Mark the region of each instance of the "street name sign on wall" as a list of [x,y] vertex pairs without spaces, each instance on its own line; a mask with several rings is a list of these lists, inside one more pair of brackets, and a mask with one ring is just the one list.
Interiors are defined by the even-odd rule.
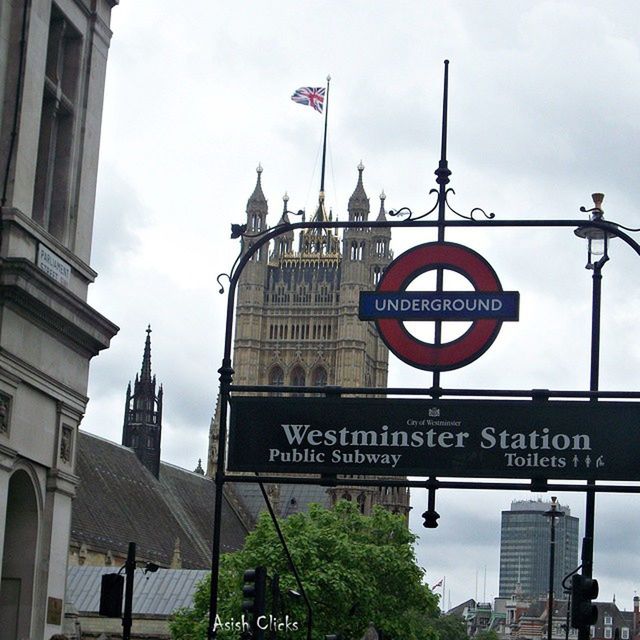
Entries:
[[640,465],[636,457],[640,447],[640,402],[457,400],[439,400],[360,398],[280,398],[243,396],[231,398],[227,470],[285,473],[468,477],[474,478],[640,480]]
[[[432,242],[416,246],[397,257],[385,270],[375,292],[360,292],[359,319],[374,320],[381,337],[391,352],[412,367],[434,371],[444,371],[460,368],[474,361],[489,348],[497,336],[503,321],[518,320],[519,292],[504,292],[497,275],[491,266],[480,254],[463,245],[447,242]],[[405,328],[403,321],[472,321],[470,328],[456,340],[440,344],[427,343],[415,337]],[[450,270],[463,276],[473,285],[474,291],[418,292],[405,290],[421,274],[433,270]]]

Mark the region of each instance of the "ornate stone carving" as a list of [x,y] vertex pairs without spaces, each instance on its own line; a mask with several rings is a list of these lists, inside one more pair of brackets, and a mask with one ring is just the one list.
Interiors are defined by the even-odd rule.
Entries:
[[70,425],[63,424],[62,427],[60,443],[60,461],[66,464],[71,464],[72,460],[73,434],[73,429]]
[[11,400],[10,396],[0,393],[0,434],[7,434],[9,430],[9,422],[10,416]]

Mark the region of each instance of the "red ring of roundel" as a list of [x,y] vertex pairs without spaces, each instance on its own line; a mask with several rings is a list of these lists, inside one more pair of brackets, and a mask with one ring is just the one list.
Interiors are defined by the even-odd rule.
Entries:
[[[419,340],[407,331],[402,321],[394,319],[377,319],[376,324],[379,332],[387,347],[399,358],[413,367],[433,371],[445,371],[463,367],[480,357],[491,345],[497,336],[502,324],[499,320],[485,319],[475,320],[467,331],[457,339],[439,346]],[[376,292],[395,292],[404,290],[419,274],[438,268],[443,268],[455,271],[469,279],[477,292],[501,292],[502,288],[496,273],[488,262],[479,254],[466,246],[447,242],[433,242],[416,246],[395,259],[387,268],[377,287]]]

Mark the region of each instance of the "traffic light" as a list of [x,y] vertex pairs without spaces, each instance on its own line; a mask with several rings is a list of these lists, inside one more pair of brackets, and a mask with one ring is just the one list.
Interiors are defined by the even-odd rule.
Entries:
[[265,566],[259,566],[254,569],[245,570],[243,577],[243,585],[242,590],[243,596],[242,611],[251,615],[250,623],[253,639],[258,640],[264,637],[264,630],[259,630],[257,622],[259,617],[264,615],[266,604],[266,590],[267,572]]
[[571,602],[571,626],[577,629],[582,629],[594,625],[597,620],[598,614],[597,606],[592,603],[592,600],[598,596],[599,588],[597,580],[578,574],[572,575]]
[[99,609],[99,615],[115,618],[122,618],[122,606],[124,586],[124,576],[118,573],[110,573],[102,575]]

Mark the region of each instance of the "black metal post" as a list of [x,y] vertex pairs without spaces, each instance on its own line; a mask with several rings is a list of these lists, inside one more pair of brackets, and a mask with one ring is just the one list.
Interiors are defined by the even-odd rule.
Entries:
[[300,575],[294,562],[285,539],[263,483],[260,481],[259,486],[273,524],[287,559],[288,564],[294,576],[307,610],[307,632],[306,639],[311,640],[312,636],[313,620],[313,612],[310,600],[306,591]]
[[[600,323],[601,319],[601,301],[602,267],[608,259],[606,248],[603,258],[593,264],[592,289],[592,320],[591,343],[590,382],[590,391],[597,392],[599,388]],[[595,480],[587,480],[585,515],[585,534],[583,540],[581,556],[582,566],[582,573],[585,577],[592,578],[593,572],[593,553],[595,526]],[[589,640],[590,634],[588,629],[584,628],[578,630],[578,640]],[[590,401],[597,402],[597,396],[593,396]],[[605,235],[605,247],[607,242]]]
[[550,551],[549,582],[548,605],[548,623],[547,636],[548,640],[552,640],[553,617],[554,599],[554,573],[555,551],[555,518],[552,514],[551,519],[551,528]]
[[[219,583],[219,572],[221,545],[221,526],[223,495],[225,481],[223,468],[224,462],[226,437],[227,406],[229,394],[229,388],[232,381],[233,373],[230,357],[226,353],[222,366],[219,370],[220,376],[220,437],[218,445],[218,455],[217,466],[214,480],[215,484],[214,521],[212,547],[212,559],[210,585],[210,593],[208,638],[212,640],[216,638],[217,632],[215,623],[217,615],[217,603]],[[230,340],[231,330],[228,326],[225,347],[230,350]],[[226,322],[230,322],[229,303],[227,312],[228,318]]]
[[548,613],[547,640],[552,640],[554,600],[555,555],[555,550],[556,538],[555,531],[556,519],[565,515],[557,510],[557,497],[552,497],[551,509],[543,514],[551,518],[550,536],[549,576],[548,593]]
[[136,558],[136,543],[130,542],[128,548],[128,553],[125,568],[125,585],[124,608],[122,623],[123,631],[122,640],[130,640],[131,629],[132,625],[132,607],[134,580],[134,576],[136,565],[135,556]]
[[[448,167],[447,152],[448,106],[448,69],[449,61],[445,59],[443,97],[441,139],[441,155],[438,168],[435,172],[436,181],[439,186],[438,197],[438,231],[437,238],[438,242],[444,242],[445,236],[446,189],[450,179],[451,172]],[[436,320],[434,331],[434,345],[439,346],[442,341],[442,321]],[[436,273],[436,291],[439,293],[443,291],[444,268],[437,268]],[[440,371],[434,371],[432,375],[432,387],[437,390],[440,386]]]
[[276,640],[276,628],[280,613],[280,600],[279,577],[279,573],[274,573],[271,582],[271,614],[273,617],[274,624],[270,625],[271,629],[269,635],[269,640]]

